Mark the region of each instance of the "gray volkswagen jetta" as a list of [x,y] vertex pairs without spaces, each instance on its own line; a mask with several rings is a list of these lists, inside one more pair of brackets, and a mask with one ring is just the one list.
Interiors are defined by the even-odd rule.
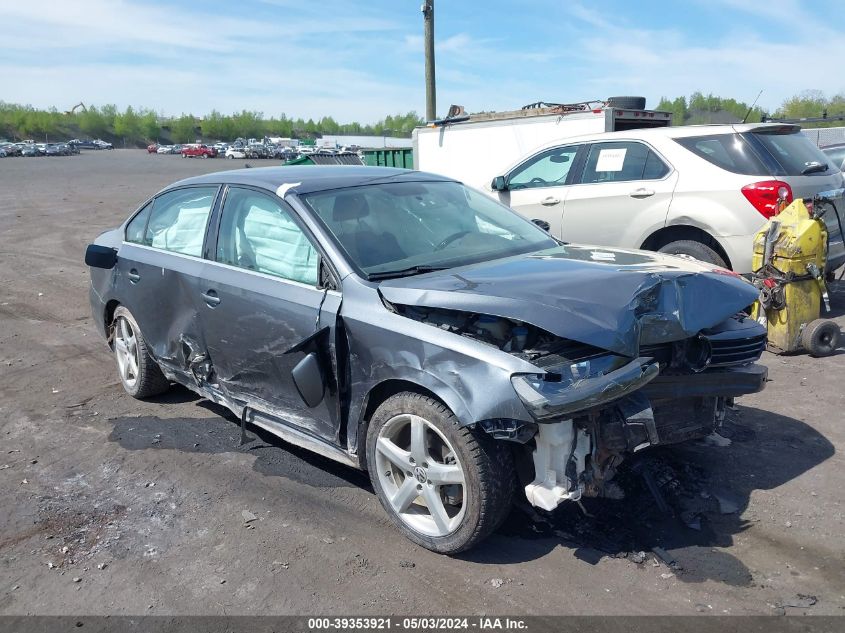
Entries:
[[623,458],[639,449],[704,437],[718,429],[733,398],[763,389],[767,370],[756,363],[765,346],[765,330],[741,311],[756,299],[756,289],[735,274],[688,258],[560,243],[507,208],[457,182],[430,174],[383,167],[309,167],[247,169],[211,174],[177,182],[148,199],[123,225],[98,237],[85,254],[92,273],[90,295],[94,319],[114,353],[122,386],[137,399],[161,394],[174,381],[228,408],[242,421],[343,463],[369,472],[376,495],[397,527],[415,543],[440,553],[467,550],[491,533],[507,514],[516,491],[545,511],[583,496],[621,496],[612,478]]

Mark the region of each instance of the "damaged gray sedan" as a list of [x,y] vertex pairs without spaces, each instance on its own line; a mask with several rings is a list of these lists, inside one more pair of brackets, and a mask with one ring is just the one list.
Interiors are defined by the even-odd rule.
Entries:
[[621,496],[612,479],[623,458],[641,449],[703,437],[717,430],[732,399],[764,388],[766,369],[756,363],[765,346],[765,331],[741,311],[757,298],[754,287],[728,271],[688,259],[650,253],[563,244],[503,206],[457,182],[429,174],[396,169],[314,166],[252,169],[211,174],[178,182],[153,196],[119,228],[103,234],[87,250],[94,320],[113,350],[123,387],[138,399],[160,394],[175,381],[228,408],[242,420],[325,456],[369,472],[377,496],[394,523],[411,541],[437,552],[452,553],[468,549],[490,534],[508,513],[513,496],[521,487],[530,504],[548,510],[585,496]]

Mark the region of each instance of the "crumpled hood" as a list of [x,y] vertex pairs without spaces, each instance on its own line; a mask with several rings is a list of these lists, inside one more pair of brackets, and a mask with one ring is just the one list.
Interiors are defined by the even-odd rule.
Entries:
[[754,302],[758,291],[742,278],[714,266],[683,258],[648,252],[611,249],[600,247],[567,245],[534,253],[421,275],[387,280],[380,283],[379,290],[384,298],[391,303],[483,313],[525,322],[544,329],[556,335],[628,356],[636,356],[640,344],[654,344],[686,338],[723,321]]

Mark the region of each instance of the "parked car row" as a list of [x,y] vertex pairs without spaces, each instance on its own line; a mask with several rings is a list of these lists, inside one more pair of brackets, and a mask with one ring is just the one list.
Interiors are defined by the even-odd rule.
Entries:
[[80,153],[78,148],[68,143],[37,143],[21,142],[19,143],[0,143],[0,158],[7,157],[15,157],[19,156],[26,157],[51,156],[68,156]]
[[0,141],[0,158],[9,157],[66,156],[79,154],[81,149],[113,149],[113,145],[100,139],[89,140],[72,139],[65,142],[50,142],[38,143],[32,140],[27,140],[16,142]]
[[107,142],[100,139],[90,140],[92,139],[83,140],[77,139],[73,139],[67,142],[73,145],[80,149],[107,150],[111,150],[114,148],[112,143]]
[[291,147],[268,143],[239,140],[230,144],[222,142],[211,144],[199,143],[166,145],[156,143],[150,144],[147,148],[147,152],[151,154],[178,154],[186,158],[192,157],[207,158],[224,157],[228,159],[265,159],[292,160],[300,156],[300,152]]

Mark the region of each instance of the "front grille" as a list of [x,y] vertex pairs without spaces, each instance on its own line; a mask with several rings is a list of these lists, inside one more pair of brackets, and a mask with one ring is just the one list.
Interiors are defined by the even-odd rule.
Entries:
[[[709,361],[706,365],[706,369],[745,365],[756,362],[766,348],[767,339],[764,327],[749,318],[734,318],[726,321],[715,328],[703,330],[699,336],[709,342],[711,353]],[[672,370],[689,370],[690,366],[688,350],[698,341],[698,336],[681,341],[661,344],[644,345],[640,346],[640,355],[652,357],[659,362],[662,368]]]
[[735,332],[727,332],[704,336],[710,343],[713,350],[709,367],[723,367],[750,363],[759,359],[766,346],[767,338],[765,333],[750,337],[740,338],[729,336]]

